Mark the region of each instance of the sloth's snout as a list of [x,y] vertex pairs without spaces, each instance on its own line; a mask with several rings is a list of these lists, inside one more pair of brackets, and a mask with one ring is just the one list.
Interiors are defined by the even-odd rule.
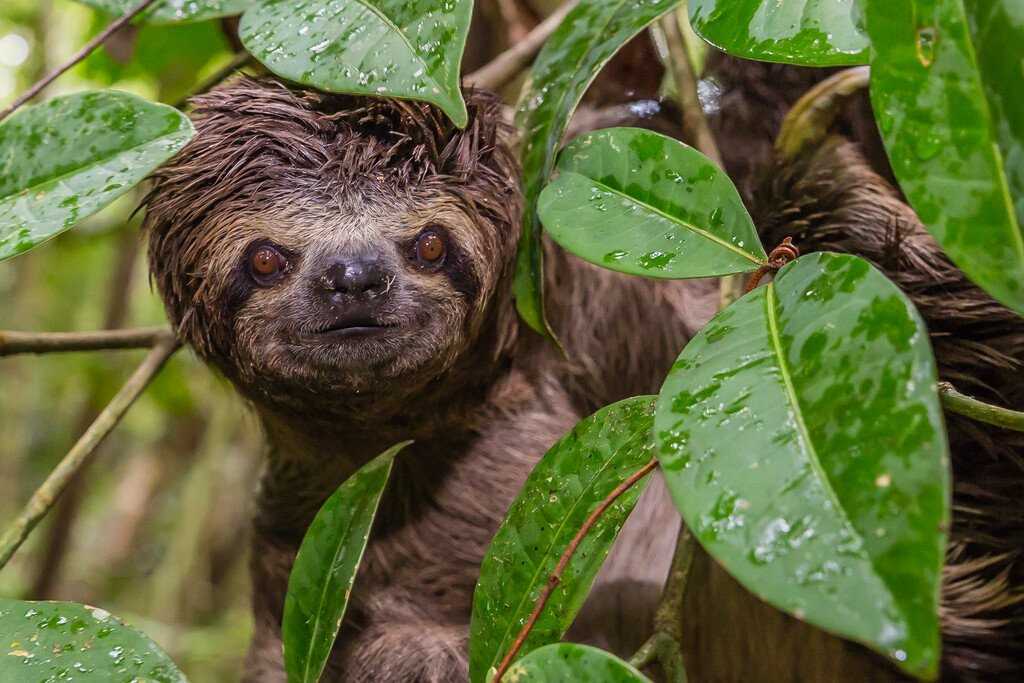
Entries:
[[348,259],[333,259],[326,267],[318,278],[318,284],[332,299],[341,298],[354,301],[363,301],[375,298],[384,293],[389,289],[393,276],[377,256],[362,256]]

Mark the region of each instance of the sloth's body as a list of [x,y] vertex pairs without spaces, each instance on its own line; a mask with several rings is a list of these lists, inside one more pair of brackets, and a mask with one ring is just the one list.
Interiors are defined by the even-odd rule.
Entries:
[[[151,267],[173,323],[201,357],[219,369],[252,404],[267,433],[271,451],[257,504],[253,564],[256,635],[247,666],[246,681],[283,681],[280,620],[290,566],[310,520],[327,496],[358,467],[399,440],[416,440],[398,459],[325,681],[461,681],[466,679],[466,645],[472,594],[483,554],[513,497],[540,456],[581,418],[613,400],[655,391],[677,353],[718,306],[715,282],[658,282],[603,272],[547,245],[548,313],[568,352],[565,357],[518,322],[510,292],[521,206],[517,166],[495,102],[482,94],[469,94],[470,125],[461,133],[426,105],[294,91],[274,82],[240,80],[196,100],[197,137],[157,177],[147,206]],[[864,650],[801,624],[754,600],[704,557],[689,584],[686,652],[696,680],[854,680],[895,678],[892,670]],[[648,633],[679,520],[661,486],[651,487],[630,519],[571,635],[627,654]],[[796,213],[772,225],[829,224],[829,215]],[[863,162],[851,172],[874,176]],[[892,194],[879,178],[876,192]],[[784,192],[775,204],[796,200]]]

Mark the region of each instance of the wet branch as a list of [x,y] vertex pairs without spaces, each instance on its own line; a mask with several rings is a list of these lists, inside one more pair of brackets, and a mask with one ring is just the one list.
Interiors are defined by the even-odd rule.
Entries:
[[109,25],[106,29],[91,40],[73,56],[63,64],[37,82],[18,98],[8,107],[0,112],[0,121],[4,120],[9,115],[36,96],[56,79],[81,61],[142,12],[160,0],[144,0]]
[[560,583],[563,574],[577,548],[604,512],[624,493],[658,466],[658,460],[652,459],[616,487],[593,511],[567,546],[554,569],[548,577],[547,584],[536,601],[534,608],[509,650],[497,668],[491,683],[499,683],[516,657],[533,628],[551,595]]
[[153,349],[107,406],[63,459],[31,497],[20,514],[0,537],[0,568],[4,567],[32,530],[53,506],[76,473],[88,462],[98,447],[114,428],[167,360],[178,348],[178,341],[169,335],[156,342]]
[[687,678],[682,653],[684,600],[688,581],[694,557],[695,545],[692,534],[683,522],[677,539],[671,567],[654,620],[655,631],[630,660],[634,667],[641,669],[656,661],[660,664],[667,681],[671,683],[686,683]]
[[151,348],[162,342],[175,339],[173,332],[165,327],[151,327],[146,328],[76,332],[41,333],[0,330],[0,357],[24,353],[40,354],[58,352]]
[[579,0],[570,0],[562,5],[552,14],[532,30],[518,43],[496,57],[492,61],[463,78],[463,85],[495,90],[499,89],[514,78],[528,66],[544,44],[569,12],[577,6]]
[[1024,431],[1024,412],[1017,411],[989,404],[960,393],[950,382],[939,382],[938,387],[943,406],[948,411],[991,425],[1015,431]]

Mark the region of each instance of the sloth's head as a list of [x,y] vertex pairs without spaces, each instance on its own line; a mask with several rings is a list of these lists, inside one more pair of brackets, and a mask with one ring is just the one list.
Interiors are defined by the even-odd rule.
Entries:
[[183,338],[255,400],[290,393],[361,392],[430,380],[444,373],[469,349],[485,341],[495,351],[508,342],[494,339],[494,325],[509,326],[508,283],[517,240],[520,205],[517,169],[497,102],[482,93],[468,95],[469,125],[458,131],[433,107],[409,102],[332,95],[291,89],[275,81],[242,79],[195,100],[196,138],[156,176],[146,204],[151,269],[170,316]]

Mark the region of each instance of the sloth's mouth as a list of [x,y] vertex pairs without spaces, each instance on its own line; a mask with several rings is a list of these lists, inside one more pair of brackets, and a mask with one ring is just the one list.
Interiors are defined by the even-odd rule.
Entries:
[[385,323],[369,315],[356,314],[338,317],[314,333],[312,337],[321,341],[364,338],[379,335],[395,327],[396,325]]

